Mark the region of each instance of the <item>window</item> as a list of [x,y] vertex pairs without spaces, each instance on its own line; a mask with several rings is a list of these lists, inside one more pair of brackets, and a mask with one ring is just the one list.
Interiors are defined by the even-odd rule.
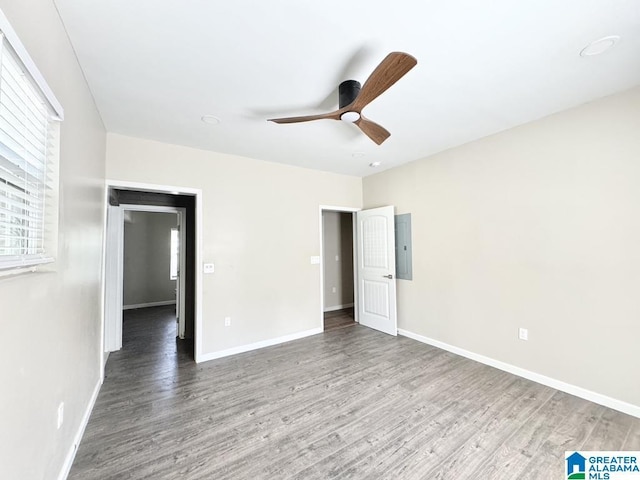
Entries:
[[179,255],[179,229],[172,227],[170,237],[170,280],[176,280],[178,275]]
[[0,11],[0,269],[25,267],[52,261],[56,249],[55,242],[57,235],[57,172],[59,148],[59,123],[63,115],[62,109],[9,24],[5,16]]

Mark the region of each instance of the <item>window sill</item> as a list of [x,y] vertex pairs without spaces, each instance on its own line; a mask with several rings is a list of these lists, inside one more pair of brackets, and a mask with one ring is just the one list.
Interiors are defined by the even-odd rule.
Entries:
[[0,277],[2,277],[26,273],[35,272],[39,265],[49,264],[54,262],[54,258],[48,257],[42,257],[44,258],[33,259],[29,259],[0,263]]

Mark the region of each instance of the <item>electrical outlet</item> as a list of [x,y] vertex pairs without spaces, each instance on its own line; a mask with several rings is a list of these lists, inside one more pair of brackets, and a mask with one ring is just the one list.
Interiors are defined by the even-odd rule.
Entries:
[[224,322],[225,326],[227,327],[231,326],[231,317],[225,317]]
[[64,402],[60,402],[57,412],[57,429],[60,429],[63,423],[64,419]]
[[519,328],[519,339],[522,340],[527,341],[528,339],[528,330],[525,328]]
[[337,291],[336,287],[334,287],[336,286],[332,287],[332,293],[336,293]]

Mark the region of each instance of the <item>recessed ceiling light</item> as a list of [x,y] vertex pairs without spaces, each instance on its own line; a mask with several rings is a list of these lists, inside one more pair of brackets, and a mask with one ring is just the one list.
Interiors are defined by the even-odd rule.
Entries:
[[580,55],[583,57],[599,55],[607,51],[616,45],[620,41],[620,36],[616,35],[612,35],[601,38],[592,42],[581,50]]
[[353,154],[352,152],[352,157],[355,158],[361,158],[365,156],[365,153],[363,152],[354,152]]
[[381,165],[381,162],[377,161],[375,162],[373,162],[368,165],[373,168],[377,167]]
[[216,125],[220,123],[221,123],[221,119],[213,115],[203,115],[201,118],[202,122],[212,125]]

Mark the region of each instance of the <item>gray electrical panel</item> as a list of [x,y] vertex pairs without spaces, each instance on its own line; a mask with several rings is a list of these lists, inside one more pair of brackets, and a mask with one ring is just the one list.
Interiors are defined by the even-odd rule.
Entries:
[[396,260],[396,279],[412,280],[412,253],[411,230],[411,214],[395,215],[395,238]]

